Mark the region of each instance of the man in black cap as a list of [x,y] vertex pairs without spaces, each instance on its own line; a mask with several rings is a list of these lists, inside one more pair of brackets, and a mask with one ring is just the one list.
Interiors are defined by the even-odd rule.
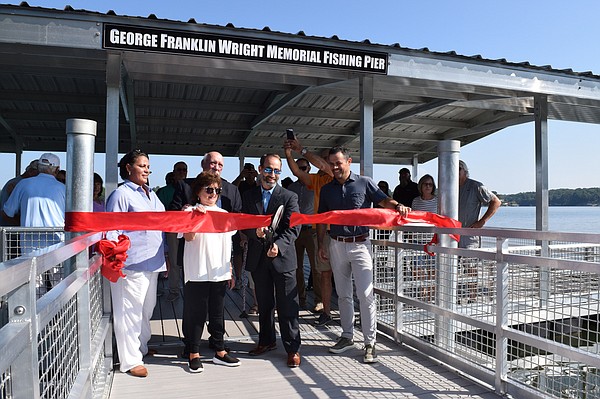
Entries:
[[412,202],[415,197],[419,196],[418,186],[417,183],[412,181],[410,172],[408,168],[402,168],[399,172],[399,179],[400,183],[394,190],[393,195],[393,199],[405,206],[410,207],[412,206]]

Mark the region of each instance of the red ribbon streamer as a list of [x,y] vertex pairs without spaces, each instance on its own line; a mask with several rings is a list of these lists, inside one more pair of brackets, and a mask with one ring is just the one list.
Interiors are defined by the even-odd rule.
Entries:
[[103,256],[103,260],[101,270],[102,275],[110,281],[115,282],[121,277],[126,277],[122,270],[124,263],[127,258],[127,254],[126,252],[130,246],[130,239],[125,235],[118,235],[118,242],[113,241],[106,239],[102,239],[98,242],[97,247],[98,252]]
[[[410,211],[406,217],[401,217],[397,211],[391,209],[379,208],[365,208],[361,209],[333,211],[312,215],[308,215],[296,213],[291,215],[290,225],[293,226],[300,224],[329,224],[355,226],[372,226],[391,227],[404,225],[410,223],[424,223],[434,225],[439,227],[460,228],[462,223],[454,219],[433,213],[421,211]],[[454,240],[459,238],[455,235]]]
[[[204,214],[196,212],[174,211],[166,212],[66,212],[65,231],[73,231],[148,230],[154,230],[168,232],[212,232],[216,233],[270,226],[271,220],[271,215],[253,215],[237,213],[229,213],[208,211]],[[407,216],[403,217],[395,210],[380,208],[367,208],[361,209],[332,211],[314,215],[295,213],[291,214],[290,227],[302,224],[333,224],[337,225],[390,227],[399,226],[411,223],[425,223],[439,227],[460,228],[462,223],[454,219],[433,213],[421,211],[411,211]],[[427,253],[427,246],[438,243],[435,235],[431,242],[424,247]],[[455,234],[450,234],[454,240],[459,241],[459,236]]]
[[[457,228],[461,228],[461,223],[454,219],[433,213],[421,211],[410,211],[406,217],[401,217],[397,211],[383,208],[365,208],[360,209],[336,211],[332,211],[314,215],[307,215],[295,213],[291,215],[290,225],[307,224],[328,224],[358,226],[367,226],[390,227],[399,226],[411,223],[424,223],[434,225],[438,227]],[[438,237],[435,233],[432,240],[428,243],[424,245],[424,251],[433,257],[434,252],[428,250],[429,246],[435,246],[438,242]],[[460,235],[452,234],[449,236],[458,242],[460,239]]]
[[269,226],[271,222],[271,215],[254,215],[208,211],[204,214],[196,212],[180,211],[169,211],[165,212],[66,212],[65,217],[65,231],[77,232],[123,230],[133,231],[144,230],[152,230],[168,232],[213,232],[218,233]]

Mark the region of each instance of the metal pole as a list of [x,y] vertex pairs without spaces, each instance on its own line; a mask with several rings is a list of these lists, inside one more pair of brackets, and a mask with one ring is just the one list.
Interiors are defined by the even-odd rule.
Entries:
[[[90,212],[94,209],[92,205],[93,197],[93,177],[95,141],[97,125],[97,121],[82,119],[68,119],[66,123],[67,143],[67,179],[65,212]],[[91,324],[91,298],[89,284],[88,289],[82,288],[77,293],[78,332],[79,342],[79,361],[81,370],[88,370],[91,377],[92,373],[92,344],[93,340]],[[86,270],[89,263],[89,253],[86,247],[82,252],[76,255],[70,265],[71,273],[77,270]],[[92,382],[88,380],[88,384],[83,385],[88,389],[84,392],[85,397],[91,397],[91,390]],[[67,233],[68,240],[84,233]]]
[[[548,154],[548,102],[546,96],[536,95],[534,99],[535,131],[535,151],[536,173],[536,230],[541,231],[548,231],[549,197],[548,184],[548,167],[549,163]],[[540,281],[539,288],[540,306],[545,306],[549,298],[550,275],[548,268],[543,268],[540,272]],[[541,241],[535,243],[540,246],[541,250],[540,256],[545,257],[549,257],[549,242],[545,240]]]
[[[458,178],[460,147],[460,142],[456,140],[445,140],[438,143],[438,201],[440,214],[458,219],[458,205],[459,183]],[[456,308],[457,290],[457,256],[440,254],[436,257],[437,267],[439,271],[436,275],[436,283],[437,291],[436,298],[438,305],[444,308],[451,309]],[[450,319],[436,316],[435,325],[435,337],[440,345],[450,350],[454,345],[454,326]],[[440,238],[440,246],[457,248],[457,243],[444,233]]]
[[373,78],[369,76],[361,76],[359,79],[360,116],[360,174],[366,176],[373,177],[373,130],[374,126],[373,119]]

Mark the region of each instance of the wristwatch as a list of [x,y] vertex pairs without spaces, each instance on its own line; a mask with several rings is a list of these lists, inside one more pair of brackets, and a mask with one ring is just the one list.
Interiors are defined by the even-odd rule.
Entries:
[[305,146],[300,152],[300,153],[303,157],[308,151],[308,150]]

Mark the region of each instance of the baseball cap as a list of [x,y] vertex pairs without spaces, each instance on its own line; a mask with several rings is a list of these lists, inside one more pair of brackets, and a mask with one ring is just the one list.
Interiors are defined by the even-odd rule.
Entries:
[[462,169],[467,173],[469,172],[468,168],[466,164],[463,160],[459,160],[459,168]]
[[60,161],[59,157],[52,153],[45,153],[40,156],[38,163],[41,165],[56,167],[60,167]]
[[399,174],[405,173],[409,173],[410,175],[410,172],[408,168],[402,168],[399,170]]

